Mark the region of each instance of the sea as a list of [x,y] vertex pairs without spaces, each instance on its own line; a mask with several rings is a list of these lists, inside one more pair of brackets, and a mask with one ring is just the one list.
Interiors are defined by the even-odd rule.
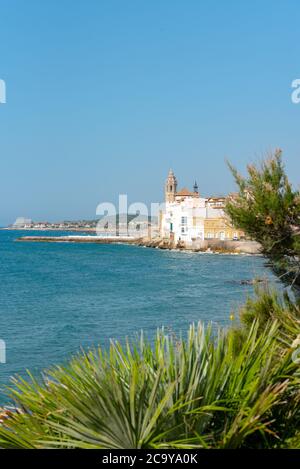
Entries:
[[[212,323],[214,327],[229,327],[231,312],[237,311],[249,294],[253,295],[254,287],[244,282],[255,277],[264,278],[273,285],[278,282],[266,264],[266,260],[260,256],[211,254],[171,251],[120,244],[106,244],[19,242],[15,239],[29,233],[4,230],[0,233],[0,339],[5,346],[6,362],[0,364],[0,402],[5,399],[2,389],[9,384],[11,376],[18,375],[25,377],[28,370],[37,375],[54,365],[64,363],[82,349],[88,350],[99,345],[104,348],[108,348],[111,340],[134,340],[141,332],[152,341],[158,328],[163,327],[166,333],[185,336],[190,324],[196,322]],[[34,232],[30,231],[30,235],[66,235],[72,233]]]

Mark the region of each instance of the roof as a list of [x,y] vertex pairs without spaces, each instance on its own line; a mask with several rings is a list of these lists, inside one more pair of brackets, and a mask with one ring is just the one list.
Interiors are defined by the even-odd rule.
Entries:
[[188,188],[184,188],[182,189],[178,192],[176,192],[176,196],[185,197],[189,196],[192,197],[197,197],[200,195],[196,192],[192,192],[187,189]]
[[208,197],[208,200],[211,201],[220,201],[220,200],[222,201],[226,199],[226,197],[224,196],[211,196],[213,197]]

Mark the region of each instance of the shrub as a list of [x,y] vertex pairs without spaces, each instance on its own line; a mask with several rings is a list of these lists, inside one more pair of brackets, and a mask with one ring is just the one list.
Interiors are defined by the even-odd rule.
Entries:
[[118,343],[112,343],[109,351],[105,354],[101,349],[77,356],[65,367],[56,367],[44,374],[41,381],[31,376],[29,381],[17,378],[7,392],[18,410],[12,413],[0,427],[0,446],[4,448],[234,448],[263,448],[282,447],[299,444],[298,430],[300,421],[299,404],[299,367],[293,362],[291,345],[284,347],[277,341],[280,325],[277,319],[263,329],[256,318],[249,327],[246,337],[237,353],[234,336],[221,330],[215,335],[209,326],[206,330],[203,325],[191,326],[186,340],[179,339],[164,334],[163,330],[158,332],[153,348],[141,335],[139,342],[122,346]]

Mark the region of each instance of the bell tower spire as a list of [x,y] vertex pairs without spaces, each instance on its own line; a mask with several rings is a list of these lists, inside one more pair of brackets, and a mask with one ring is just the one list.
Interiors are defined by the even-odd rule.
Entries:
[[172,170],[171,168],[169,171],[165,186],[165,201],[168,202],[173,202],[175,201],[175,197],[177,190],[177,180]]

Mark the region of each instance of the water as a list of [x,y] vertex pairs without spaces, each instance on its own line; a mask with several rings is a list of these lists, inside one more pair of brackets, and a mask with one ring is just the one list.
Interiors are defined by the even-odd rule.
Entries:
[[126,245],[76,244],[58,243],[27,243],[13,242],[16,237],[27,233],[11,231],[0,231],[0,338],[6,342],[7,364],[0,364],[0,385],[7,384],[11,375],[16,374],[25,375],[25,369],[39,371],[54,364],[63,362],[82,347],[87,348],[97,344],[107,347],[110,337],[122,340],[127,336],[132,338],[142,328],[150,339],[157,327],[166,326],[178,334],[186,331],[190,323],[201,320],[205,322],[212,321],[223,326],[228,325],[230,311],[237,308],[245,299],[246,295],[253,292],[253,287],[238,284],[240,280],[263,276],[276,281],[272,274],[265,266],[265,261],[262,257],[213,255],[159,250]]

